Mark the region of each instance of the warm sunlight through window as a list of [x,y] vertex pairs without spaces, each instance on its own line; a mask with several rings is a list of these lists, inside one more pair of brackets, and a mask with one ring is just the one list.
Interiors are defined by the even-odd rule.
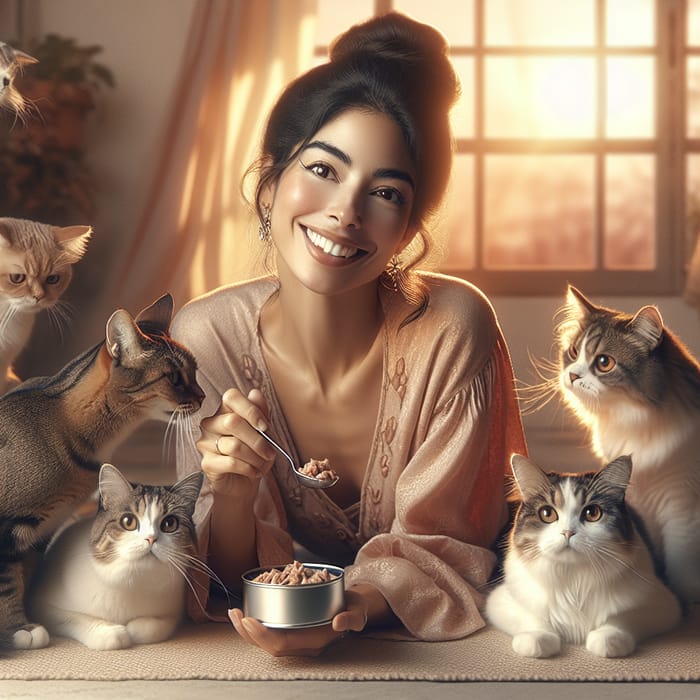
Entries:
[[685,227],[694,215],[700,225],[700,64],[700,0],[430,0],[382,0],[347,3],[319,0],[319,56],[330,39],[346,25],[393,8],[438,27],[449,40],[453,62],[462,82],[463,97],[453,114],[457,153],[447,205],[436,230],[449,251],[441,268],[476,282],[489,293],[560,293],[568,280],[598,293],[636,293],[642,285],[648,292],[675,293],[682,282],[683,256],[692,236]]

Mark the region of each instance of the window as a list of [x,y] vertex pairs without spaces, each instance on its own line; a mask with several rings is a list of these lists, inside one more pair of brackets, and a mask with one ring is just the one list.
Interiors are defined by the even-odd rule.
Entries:
[[654,293],[677,294],[682,286],[684,261],[700,226],[700,0],[384,0],[341,3],[336,0],[318,0],[318,56],[326,56],[328,42],[352,23],[393,8],[438,27],[450,42],[451,56],[462,83],[463,96],[452,117],[457,149],[451,186],[440,228],[447,237],[448,254],[442,269],[474,281],[489,294],[559,294],[568,280],[596,294]]

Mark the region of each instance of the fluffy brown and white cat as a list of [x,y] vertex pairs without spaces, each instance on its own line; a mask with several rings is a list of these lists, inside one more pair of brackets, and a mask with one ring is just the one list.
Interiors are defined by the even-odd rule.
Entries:
[[24,52],[14,48],[8,44],[0,42],[0,107],[11,111],[17,116],[22,118],[28,109],[28,104],[14,85],[15,78],[20,73],[24,66],[37,63],[37,59]]
[[83,257],[93,230],[88,226],[56,227],[24,219],[0,218],[0,395],[20,382],[12,370],[12,365],[29,340],[37,313],[46,310],[55,314],[60,314],[60,300],[72,278],[74,265]]
[[39,567],[28,597],[28,606],[33,618],[45,626],[50,633],[73,638],[94,650],[122,649],[137,644],[160,642],[172,636],[184,616],[187,568],[193,564],[203,566],[194,556],[195,530],[192,517],[203,478],[202,471],[192,474],[171,486],[132,485],[116,467],[105,463],[100,470],[98,512],[94,518],[78,521],[62,531],[51,545]]
[[517,654],[533,657],[548,657],[559,653],[563,643],[584,644],[591,653],[604,657],[628,656],[642,639],[671,630],[681,619],[680,605],[675,597],[656,575],[652,558],[625,503],[625,492],[633,465],[628,456],[619,457],[598,472],[563,474],[542,471],[535,463],[520,455],[512,457],[513,472],[522,497],[509,538],[502,581],[487,598],[485,615],[493,625],[511,635],[513,649]]
[[700,602],[700,366],[679,338],[665,327],[658,309],[653,306],[645,306],[632,315],[594,304],[575,288],[569,287],[563,318],[557,330],[560,349],[559,388],[566,402],[590,433],[594,450],[606,462],[621,454],[630,454],[635,468],[626,498],[643,519],[657,559],[671,588],[686,602]]
[[196,380],[196,363],[190,352],[167,335],[173,307],[172,296],[165,295],[144,310],[134,319],[123,309],[115,311],[106,323],[106,339],[76,358],[53,376],[30,379],[0,398],[0,641],[18,648],[40,647],[49,643],[45,628],[27,621],[23,603],[25,580],[24,563],[32,551],[41,551],[58,528],[97,487],[101,463],[112,448],[141,423],[149,419],[169,420],[174,412],[185,421],[191,421],[191,414],[201,406],[204,395]]

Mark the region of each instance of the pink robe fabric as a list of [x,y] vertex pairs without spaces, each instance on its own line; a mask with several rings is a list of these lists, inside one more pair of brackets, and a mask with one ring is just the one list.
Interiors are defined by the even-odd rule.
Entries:
[[[431,301],[423,316],[400,328],[411,309],[395,291],[380,290],[385,317],[383,383],[372,447],[359,502],[347,509],[339,508],[324,491],[299,487],[282,457],[262,484],[255,504],[258,559],[262,567],[291,562],[294,540],[316,554],[321,561],[346,566],[346,587],[366,582],[380,591],[410,634],[421,640],[445,640],[463,637],[485,625],[480,612],[495,556],[490,549],[507,518],[505,481],[512,452],[526,452],[509,353],[490,303],[475,287],[452,277],[425,274]],[[199,365],[198,378],[207,397],[199,415],[213,415],[226,388],[237,387],[244,393],[257,386],[271,407],[270,433],[302,464],[275,395],[260,345],[259,322],[261,309],[278,287],[274,278],[263,278],[218,289],[189,303],[174,318],[171,334],[193,352]],[[201,556],[206,560],[212,496],[206,481],[195,513]],[[195,620],[212,619],[205,594],[198,587],[200,602],[190,595],[189,612]],[[178,455],[179,478],[200,467],[197,455]]]

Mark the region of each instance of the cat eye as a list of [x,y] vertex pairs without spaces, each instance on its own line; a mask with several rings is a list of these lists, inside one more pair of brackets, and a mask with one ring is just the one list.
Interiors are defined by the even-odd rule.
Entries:
[[172,371],[166,375],[167,378],[173,386],[178,387],[183,386],[183,382],[182,375],[179,371]]
[[133,531],[137,529],[138,525],[138,520],[136,516],[130,513],[124,513],[120,519],[120,526],[125,530],[129,531]]
[[4,77],[3,80],[3,87],[5,87],[9,86],[10,82],[10,80],[8,77]]
[[10,273],[9,278],[12,284],[18,285],[24,282],[27,276],[23,273]]
[[538,515],[541,521],[548,524],[554,522],[558,520],[558,514],[556,510],[550,506],[542,506],[538,511]]
[[53,275],[49,275],[46,279],[46,283],[50,285],[54,285],[58,283],[60,279],[60,275],[56,274],[51,274]]
[[615,359],[608,355],[603,354],[596,356],[594,363],[597,370],[602,373],[606,373],[611,371],[615,367],[616,363]]
[[583,518],[588,522],[595,522],[601,519],[603,513],[599,505],[594,504],[586,507],[583,511]]
[[179,523],[178,518],[174,516],[166,516],[161,522],[160,527],[161,531],[165,533],[171,533],[177,530]]

